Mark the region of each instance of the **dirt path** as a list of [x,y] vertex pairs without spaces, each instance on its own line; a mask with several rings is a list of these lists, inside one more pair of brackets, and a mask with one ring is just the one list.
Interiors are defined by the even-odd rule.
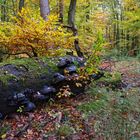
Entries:
[[114,60],[108,61],[103,61],[102,66],[101,66],[104,70],[104,68],[108,71],[113,71],[111,72],[115,71],[114,72],[116,71],[121,73],[122,75],[123,82],[130,87],[140,87],[140,60],[136,59],[137,58],[133,58],[129,60],[119,61],[112,61]]

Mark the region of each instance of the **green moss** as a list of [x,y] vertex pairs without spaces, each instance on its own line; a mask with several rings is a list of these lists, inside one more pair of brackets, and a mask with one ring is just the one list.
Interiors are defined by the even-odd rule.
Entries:
[[70,125],[66,124],[64,124],[60,126],[58,130],[58,134],[61,136],[68,136],[73,133],[73,129]]
[[31,82],[43,82],[41,81],[36,81],[40,76],[41,75],[45,75],[49,74],[50,76],[50,70],[52,73],[58,71],[58,67],[57,69],[56,64],[58,60],[58,58],[52,58],[42,57],[40,58],[30,58],[14,59],[8,60],[1,63],[0,62],[0,66],[3,66],[8,64],[12,64],[18,67],[18,68],[23,67],[23,68],[25,67],[28,71],[26,72],[22,75],[18,77],[7,72],[6,74],[5,71],[1,71],[0,74],[0,81],[1,81],[6,85],[9,80],[13,79],[17,79],[23,83],[23,85],[28,85],[31,80],[33,81]]
[[115,84],[120,83],[122,78],[121,73],[117,72],[112,72],[114,73],[105,73],[105,76],[98,80],[99,82],[103,82],[114,85]]
[[8,81],[12,80],[16,80],[17,78],[15,75],[11,74],[1,74],[0,77],[0,81],[5,85],[9,84],[8,83]]

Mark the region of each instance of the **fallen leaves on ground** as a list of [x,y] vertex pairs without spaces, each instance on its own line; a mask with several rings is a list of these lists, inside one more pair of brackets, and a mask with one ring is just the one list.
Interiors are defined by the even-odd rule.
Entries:
[[[45,105],[40,106],[36,111],[32,113],[18,114],[13,114],[10,119],[6,118],[4,121],[0,122],[1,128],[1,130],[0,135],[1,139],[12,140],[40,140],[44,139],[49,140],[61,140],[65,139],[76,140],[89,140],[96,137],[95,136],[94,125],[96,121],[96,116],[92,115],[85,119],[82,114],[77,108],[77,106],[81,104],[90,100],[90,98],[87,94],[82,94],[82,95],[72,98],[61,99],[58,101],[54,103],[50,104],[48,103]],[[140,72],[138,72],[138,70],[140,71],[140,64],[138,61],[137,63],[133,61],[134,62],[114,62],[106,62],[101,65],[102,68],[108,68],[108,70],[113,71],[118,71],[122,73],[123,77],[123,81],[129,84],[137,86],[140,86]],[[67,128],[69,130],[64,133],[61,133],[60,128],[61,130],[63,126]],[[100,138],[96,138],[96,140],[103,140],[103,137],[98,137]],[[79,86],[81,85],[76,85]]]

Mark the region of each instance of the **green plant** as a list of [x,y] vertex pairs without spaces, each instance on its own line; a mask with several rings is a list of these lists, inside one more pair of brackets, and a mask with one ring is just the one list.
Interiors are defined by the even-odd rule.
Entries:
[[110,73],[106,72],[104,75],[104,77],[100,78],[98,81],[98,83],[102,82],[103,83],[106,85],[110,86],[114,88],[116,87],[114,86],[116,86],[120,83],[121,83],[122,78],[121,73],[117,72],[114,72]]
[[97,35],[97,38],[92,47],[92,48],[88,54],[89,55],[87,60],[86,63],[85,71],[90,74],[94,73],[92,72],[97,72],[98,65],[100,64],[100,60],[102,59],[100,59],[103,48],[104,43],[105,41],[103,37],[103,35],[101,31],[99,31]]
[[140,131],[140,125],[139,127],[140,121],[139,122],[140,116],[140,110],[139,105],[140,107],[140,101],[139,103],[140,98],[139,93],[140,95],[139,89],[134,88],[127,91],[123,90],[119,91],[114,91],[111,89],[107,87],[101,87],[97,86],[94,82],[88,91],[89,96],[91,96],[91,100],[87,103],[83,103],[82,105],[78,106],[78,109],[87,117],[90,115],[94,114],[95,117],[96,115],[96,121],[94,125],[94,128],[97,134],[97,135],[101,135],[106,139],[111,139],[115,140],[126,139],[137,138],[137,134],[138,133],[135,133]]
[[72,127],[68,124],[64,123],[66,124],[62,124],[58,129],[58,134],[61,136],[68,136],[73,133],[73,131]]
[[22,113],[23,112],[24,106],[19,106],[19,108],[17,110],[18,113]]
[[9,125],[4,125],[4,126],[0,124],[1,125],[0,130],[0,139],[4,139],[6,135],[6,133],[9,129],[10,131],[11,126]]
[[17,80],[18,79],[15,75],[11,74],[7,73],[9,72],[5,73],[3,72],[5,71],[1,71],[0,73],[1,77],[0,75],[0,81],[5,85],[7,85],[10,80]]

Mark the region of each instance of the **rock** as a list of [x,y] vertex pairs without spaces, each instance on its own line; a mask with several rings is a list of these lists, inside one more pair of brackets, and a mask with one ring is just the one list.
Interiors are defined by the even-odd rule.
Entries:
[[91,75],[90,76],[92,79],[97,80],[104,76],[104,73],[100,71],[99,72]]
[[65,69],[69,74],[76,73],[77,67],[73,65],[69,67],[66,67]]
[[30,100],[26,98],[24,101],[20,102],[20,105],[25,105],[30,102]]
[[64,68],[68,66],[72,63],[71,59],[66,58],[64,57],[63,59],[62,57],[57,65],[58,68]]
[[8,98],[7,101],[7,106],[15,107],[14,106],[16,107],[18,103],[14,100],[11,98],[12,99]]
[[22,93],[17,93],[19,94],[15,94],[13,97],[13,101],[14,100],[18,102],[21,102],[25,100],[26,98],[24,94]]
[[52,94],[56,92],[56,89],[50,86],[50,87],[45,85],[43,88],[43,89],[40,90],[41,93],[46,96],[50,94]]
[[59,68],[65,68],[71,65],[71,64],[75,64],[79,66],[84,66],[85,60],[84,59],[80,57],[70,56],[66,56],[62,58],[61,58],[58,63],[57,66]]
[[36,107],[34,103],[30,102],[27,102],[29,103],[25,104],[24,108],[24,112],[29,112],[33,111]]
[[26,97],[31,99],[31,97],[32,99],[35,93],[36,95],[36,93],[33,89],[27,88],[23,91],[23,93]]
[[42,102],[46,100],[48,98],[46,97],[39,92],[36,92],[38,93],[33,96],[33,101],[38,102]]
[[23,92],[28,99],[34,102],[41,102],[46,100],[47,98],[43,95],[41,94],[43,93],[37,92],[32,89],[27,88],[27,90],[26,88]]
[[66,76],[64,76],[59,73],[55,73],[53,79],[53,83],[56,84],[61,83],[59,82],[64,82],[66,78],[64,77]]
[[28,70],[27,69],[25,66],[21,66],[17,67],[16,65],[12,64],[7,64],[5,65],[0,67],[0,70],[7,72],[16,76],[24,75]]
[[[50,85],[52,81],[54,73],[59,72],[59,71],[56,65],[58,65],[56,63],[58,62],[58,58],[54,59],[54,60],[50,58],[49,61],[47,58],[47,61],[40,59],[46,64],[43,64],[43,65],[34,60],[34,58],[29,58],[26,64],[26,58],[25,60],[20,59],[13,62],[16,64],[5,64],[7,65],[0,66],[0,112],[5,115],[11,114],[12,113],[16,111],[19,106],[19,105],[23,105],[28,103],[29,101],[36,100],[44,100],[45,97],[42,95],[36,95],[36,91],[40,90],[43,85],[46,84]],[[17,96],[18,93],[22,93],[18,95]],[[24,61],[24,65],[23,66],[23,61]]]
[[[4,116],[10,114],[14,112],[19,108],[17,107],[24,105],[26,109],[24,110],[32,110],[32,108],[35,108],[34,102],[42,102],[47,100],[55,96],[57,91],[59,91],[62,86],[67,86],[65,85],[73,84],[73,81],[68,81],[66,76],[63,75],[64,71],[64,68],[69,72],[71,77],[76,72],[76,68],[85,64],[83,58],[72,56],[66,56],[62,58],[61,58],[59,62],[58,63],[59,58],[55,58],[45,59],[34,60],[34,58],[28,59],[26,64],[26,60],[24,60],[24,66],[23,64],[23,60],[19,59],[16,63],[12,64],[8,64],[1,66],[0,67],[0,111]],[[76,89],[75,84],[72,87],[73,91],[74,89],[78,90],[80,89]],[[40,94],[38,94],[37,90],[38,92],[39,90]],[[43,88],[43,85],[47,85],[45,86]]]
[[11,106],[16,106],[21,104],[21,103],[26,101],[27,99],[23,93],[14,93],[14,95],[7,98],[7,100],[8,104],[6,105]]

